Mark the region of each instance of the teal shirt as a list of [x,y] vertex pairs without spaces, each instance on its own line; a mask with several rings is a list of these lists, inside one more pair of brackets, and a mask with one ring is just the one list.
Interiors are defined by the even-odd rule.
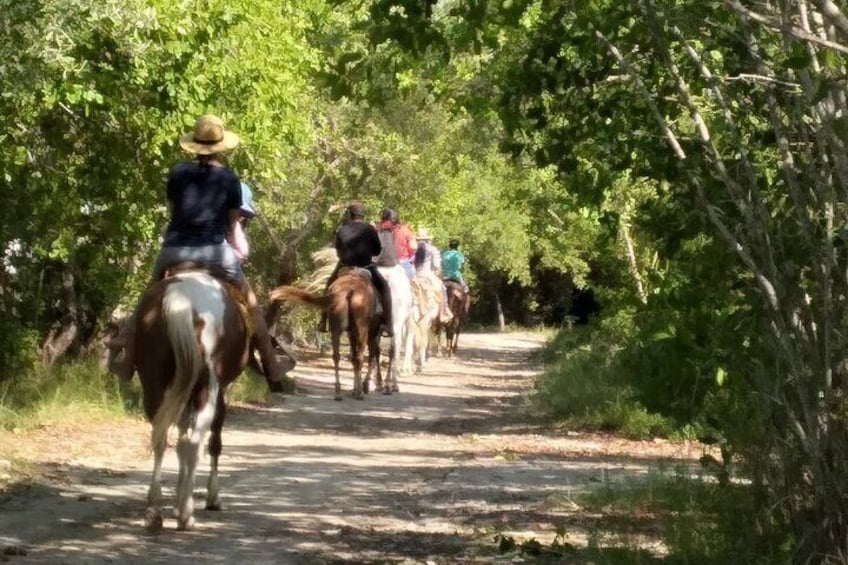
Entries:
[[449,249],[442,254],[442,260],[441,265],[442,273],[442,277],[446,279],[460,279],[462,268],[465,262],[465,258],[462,252],[456,249]]

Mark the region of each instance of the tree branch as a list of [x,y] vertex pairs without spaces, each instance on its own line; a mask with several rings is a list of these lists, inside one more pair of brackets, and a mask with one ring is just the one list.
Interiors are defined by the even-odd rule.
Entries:
[[769,28],[791,34],[797,38],[808,42],[817,44],[844,54],[848,54],[848,47],[838,43],[825,39],[823,39],[796,26],[789,24],[785,24],[773,18],[756,13],[742,5],[738,0],[725,0],[725,4],[739,13],[752,20],[763,24]]

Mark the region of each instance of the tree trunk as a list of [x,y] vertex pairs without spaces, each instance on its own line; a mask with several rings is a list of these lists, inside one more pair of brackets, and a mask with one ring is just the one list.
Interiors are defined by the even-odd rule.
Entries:
[[503,332],[506,328],[505,318],[504,314],[501,300],[498,292],[495,292],[494,296],[495,298],[496,309],[498,322],[499,330]]
[[635,284],[638,296],[642,304],[647,304],[647,295],[638,266],[635,250],[631,236],[629,224],[622,222],[620,228],[620,232],[625,244],[628,260],[630,272]]
[[79,316],[80,312],[78,298],[75,287],[75,278],[70,266],[66,265],[62,273],[62,288],[66,306],[66,314],[59,326],[49,331],[42,346],[41,356],[44,363],[51,364],[61,357],[78,341],[80,334]]

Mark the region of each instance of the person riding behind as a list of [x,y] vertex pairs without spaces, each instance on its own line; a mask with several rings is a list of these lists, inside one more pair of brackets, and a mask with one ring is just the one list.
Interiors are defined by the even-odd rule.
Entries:
[[[224,164],[222,154],[237,147],[240,141],[238,135],[226,129],[223,121],[214,115],[204,115],[197,119],[194,131],[180,137],[180,147],[196,156],[195,160],[182,162],[172,168],[167,178],[166,193],[170,217],[161,248],[155,263],[151,285],[162,279],[170,267],[178,263],[188,262],[220,267],[225,271],[230,282],[237,286],[246,300],[254,332],[253,343],[259,353],[265,375],[270,387],[278,391],[283,377],[267,327],[251,287],[244,277],[240,260],[232,244],[236,226],[243,214],[242,186],[238,176]],[[130,381],[135,369],[135,313],[124,326],[120,335],[108,345],[113,349],[124,349],[123,359],[110,367],[122,380]]]
[[256,212],[253,206],[253,193],[249,186],[245,183],[241,181],[242,204],[240,208],[240,217],[233,227],[232,238],[232,246],[240,262],[243,263],[247,260],[250,252],[249,244],[246,233],[246,228],[250,221],[256,217]]
[[414,235],[408,225],[400,223],[399,215],[396,210],[388,209],[384,211],[383,223],[390,222],[392,227],[397,253],[399,263],[404,269],[410,281],[415,277],[414,263],[414,258],[418,245]]
[[[382,247],[378,233],[375,227],[365,221],[365,208],[360,202],[353,202],[347,207],[345,220],[335,233],[334,244],[339,260],[338,265],[328,281],[327,288],[335,281],[343,267],[356,267],[367,269],[371,275],[372,281],[379,295],[382,308],[381,331],[388,336],[393,336],[392,325],[391,299],[389,286],[378,270],[373,259],[382,253]],[[326,331],[326,312],[321,321],[322,330]]]
[[439,316],[442,323],[447,323],[453,316],[447,304],[447,294],[446,289],[439,276],[441,269],[441,254],[439,250],[433,243],[429,231],[424,228],[420,228],[416,235],[418,243],[418,248],[415,254],[415,265],[416,273],[427,277],[431,280],[434,288],[441,288],[441,292],[438,295]]
[[381,214],[381,223],[377,226],[378,234],[382,248],[382,250],[376,262],[379,267],[393,267],[399,264],[398,251],[394,236],[394,229],[395,225],[392,221],[393,214],[397,214],[392,210],[388,209],[384,209]]
[[462,275],[462,270],[465,263],[465,255],[458,249],[460,244],[459,239],[451,239],[449,242],[449,250],[443,253],[441,261],[442,278],[445,280],[453,280],[459,282],[466,295],[469,293],[469,288]]

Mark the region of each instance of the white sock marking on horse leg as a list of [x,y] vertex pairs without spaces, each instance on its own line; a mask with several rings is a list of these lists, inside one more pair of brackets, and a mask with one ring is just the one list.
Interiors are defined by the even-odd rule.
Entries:
[[186,499],[191,500],[192,494],[187,485],[188,453],[189,430],[193,409],[186,409],[183,413],[178,424],[178,438],[176,447],[176,451],[178,459],[178,474],[176,490],[176,503],[174,509],[174,513],[179,523],[185,515]]
[[154,445],[154,463],[151,483],[148,492],[148,505],[157,508],[161,505],[161,472],[164,453],[166,445]]
[[214,456],[210,456],[210,471],[207,483],[207,498],[206,509],[212,509],[219,510],[221,506],[219,490],[218,473],[218,457]]

